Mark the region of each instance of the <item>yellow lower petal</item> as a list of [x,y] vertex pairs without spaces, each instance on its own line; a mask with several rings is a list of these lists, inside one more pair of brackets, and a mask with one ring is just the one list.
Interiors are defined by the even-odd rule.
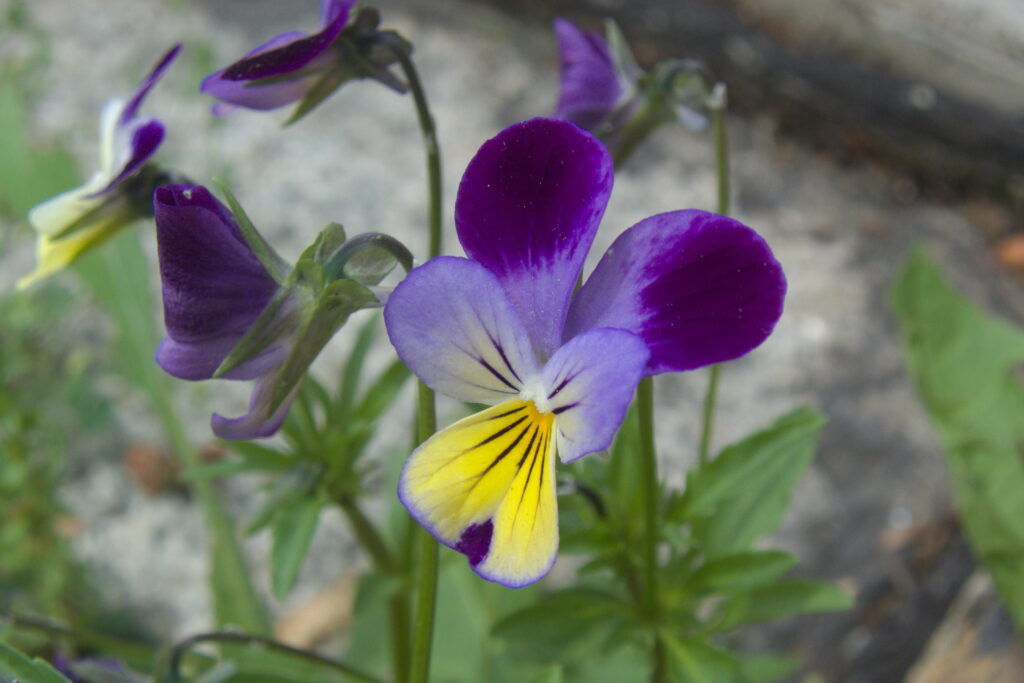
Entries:
[[554,562],[558,543],[557,510],[554,475],[554,414],[539,412],[532,402],[512,399],[462,420],[432,437],[412,454],[403,471],[398,492],[408,510],[442,542],[467,554],[477,573],[486,578],[510,586],[522,586],[540,579]]

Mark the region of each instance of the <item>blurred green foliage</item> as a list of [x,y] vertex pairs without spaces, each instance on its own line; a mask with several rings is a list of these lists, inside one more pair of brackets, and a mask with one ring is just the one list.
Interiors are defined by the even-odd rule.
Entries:
[[910,371],[946,451],[947,461],[963,523],[977,557],[993,575],[998,591],[1012,613],[1018,629],[1024,629],[1024,435],[1024,329],[984,313],[956,290],[921,250],[912,254],[892,288],[892,306],[902,328]]

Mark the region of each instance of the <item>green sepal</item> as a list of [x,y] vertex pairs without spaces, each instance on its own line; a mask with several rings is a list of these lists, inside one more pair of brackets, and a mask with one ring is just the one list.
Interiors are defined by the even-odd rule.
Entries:
[[610,50],[618,79],[635,87],[638,80],[643,71],[637,62],[625,36],[617,22],[610,18],[605,19],[605,38]]
[[286,361],[276,373],[272,395],[267,411],[268,416],[273,414],[301,380],[309,366],[338,329],[344,324],[352,313],[377,300],[373,293],[363,285],[351,280],[339,280],[326,285],[317,297],[315,308],[307,318],[296,336],[296,340]]
[[282,125],[289,126],[295,123],[304,117],[348,81],[358,78],[358,72],[349,65],[344,63],[339,63],[325,70],[319,79],[299,102],[289,117]]
[[292,286],[279,289],[260,315],[242,338],[232,349],[215,371],[212,377],[217,378],[234,369],[243,363],[254,358],[265,351],[274,344],[283,341],[301,324],[305,303],[311,300],[310,295],[303,296],[301,288]]
[[331,222],[319,233],[313,245],[303,253],[302,258],[310,258],[322,265],[327,258],[346,242],[346,234],[342,224],[335,222]]
[[271,276],[279,283],[284,283],[286,274],[289,270],[288,264],[259,233],[243,208],[225,184],[215,178],[213,181],[223,194],[238,225],[246,243],[260,262]]

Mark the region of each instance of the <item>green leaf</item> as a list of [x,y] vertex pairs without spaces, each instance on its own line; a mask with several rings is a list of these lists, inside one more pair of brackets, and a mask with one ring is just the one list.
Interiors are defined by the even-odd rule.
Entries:
[[26,122],[24,93],[20,91],[12,69],[4,69],[3,84],[0,88],[0,175],[4,180],[0,185],[0,213],[13,217],[24,217],[35,204],[77,185],[80,181],[73,156],[61,148],[30,146]]
[[1,642],[0,643],[0,680],[7,681],[18,681],[22,683],[70,683],[68,679],[62,675],[46,662],[37,658],[31,659],[18,651]]
[[321,496],[314,496],[297,501],[278,510],[274,520],[272,532],[271,568],[272,590],[275,597],[279,600],[283,600],[291,593],[319,522],[321,512],[326,502]]
[[[195,452],[184,433],[171,398],[172,392],[168,378],[152,360],[157,344],[157,334],[153,322],[155,317],[150,289],[146,257],[139,244],[139,234],[130,230],[101,248],[85,254],[75,265],[76,271],[113,318],[117,331],[115,348],[122,372],[144,390],[163,423],[169,439],[189,466],[199,464]],[[208,481],[196,481],[196,488],[204,508],[212,544],[210,578],[218,624],[240,627],[254,633],[269,633],[269,623],[250,580],[246,563],[237,540],[233,523]]]
[[533,679],[533,683],[563,683],[564,679],[564,675],[562,667],[559,665],[554,665],[544,669],[537,677]]
[[697,638],[677,638],[669,634],[661,634],[661,638],[664,643],[671,675],[670,680],[691,683],[719,683],[736,680],[739,670],[739,663],[737,659],[725,651],[715,648],[705,641]]
[[785,415],[768,428],[724,449],[714,460],[688,473],[685,494],[676,500],[668,516],[673,521],[692,521],[694,537],[707,557],[712,558],[749,549],[755,540],[776,529],[781,522],[796,482],[811,462],[819,435],[825,421],[823,416],[806,406]]
[[235,441],[221,440],[220,443],[240,456],[255,467],[263,469],[274,469],[295,464],[292,458],[269,447],[250,441]]
[[372,314],[360,328],[357,334],[356,339],[346,361],[339,389],[338,397],[333,414],[334,419],[339,420],[346,418],[355,400],[364,363],[368,352],[376,337],[379,317]]
[[620,626],[629,608],[617,596],[591,588],[570,588],[549,594],[536,603],[505,617],[493,627],[492,635],[515,646],[525,656],[540,662],[565,662],[591,655],[601,650],[612,633]]
[[846,610],[852,607],[853,601],[849,594],[834,585],[803,579],[793,579],[753,589],[726,599],[720,604],[715,631],[722,631],[748,624],[767,621],[793,615]]
[[992,574],[998,590],[1020,629],[1024,627],[1024,509],[1024,381],[1016,373],[1024,361],[1024,330],[980,311],[956,291],[920,250],[911,256],[893,287],[891,303],[902,330],[911,374],[944,446],[956,497],[967,535],[979,560]]
[[377,378],[372,385],[368,388],[358,406],[353,412],[353,419],[366,423],[374,423],[386,409],[392,405],[395,397],[405,382],[411,376],[408,368],[400,361],[393,361]]
[[774,653],[759,653],[739,657],[740,666],[739,679],[746,683],[776,683],[791,676],[800,665],[799,660],[790,655]]
[[750,588],[773,581],[792,568],[797,559],[788,553],[776,551],[752,551],[727,555],[711,560],[691,575],[683,587],[684,591],[697,594],[714,593],[725,595]]
[[270,491],[262,503],[259,509],[245,529],[246,534],[253,534],[270,524],[281,509],[288,507],[312,494],[317,483],[319,471],[305,464],[297,464],[279,476],[272,482]]

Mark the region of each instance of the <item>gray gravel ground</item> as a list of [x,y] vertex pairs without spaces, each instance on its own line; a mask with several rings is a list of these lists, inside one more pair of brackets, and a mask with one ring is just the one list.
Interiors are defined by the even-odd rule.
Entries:
[[[922,243],[973,297],[1020,319],[1024,313],[1022,289],[997,275],[979,231],[954,208],[914,199],[912,187],[878,169],[841,167],[775,135],[770,119],[731,120],[736,215],[764,234],[786,269],[790,285],[786,314],[766,345],[725,369],[715,443],[726,444],[802,403],[817,405],[830,419],[815,467],[803,480],[778,544],[797,550],[808,574],[854,580],[883,565],[879,533],[929,517],[949,506],[949,490],[937,444],[905,374],[897,333],[885,305],[886,289],[911,245]],[[339,219],[351,232],[390,231],[421,254],[425,245],[424,163],[411,102],[369,82],[348,86],[309,118],[283,132],[276,125],[283,115],[242,112],[215,123],[194,88],[207,68],[221,65],[278,32],[316,25],[314,1],[209,0],[190,3],[147,0],[46,0],[30,5],[34,17],[54,39],[52,61],[45,71],[32,115],[36,135],[66,139],[86,169],[94,162],[96,117],[107,96],[125,92],[167,45],[184,38],[188,50],[146,105],[169,125],[163,158],[199,181],[224,176],[259,226],[286,256],[295,256],[323,224]],[[478,144],[511,122],[550,112],[557,92],[554,46],[548,33],[468,2],[380,2],[386,21],[411,39],[438,122],[445,161],[448,223],[457,180]],[[203,531],[197,507],[174,495],[151,499],[127,484],[116,455],[105,451],[73,454],[86,470],[66,491],[66,501],[85,527],[74,539],[75,551],[92,566],[108,595],[155,615],[160,634],[173,637],[206,626],[209,601],[204,582]],[[599,255],[618,232],[650,214],[671,209],[714,207],[713,159],[708,137],[676,128],[659,132],[620,174],[594,253]],[[678,485],[694,456],[699,406],[707,375],[697,372],[659,379],[658,437],[664,477]],[[332,516],[320,531],[293,605],[358,561],[346,528]],[[206,407],[227,402],[241,412],[247,398],[243,386],[231,390],[182,387],[194,414],[195,437],[207,438]],[[126,404],[120,420],[124,441],[152,439],[154,425]],[[28,241],[4,258],[0,286],[7,287],[30,263]],[[258,500],[253,482],[240,482],[226,491],[242,515]],[[265,587],[268,539],[262,535],[246,546]],[[339,365],[343,338],[318,362],[317,371],[329,378]],[[401,439],[394,434],[379,437],[379,452],[389,452]],[[450,224],[446,251],[459,253]],[[379,348],[375,361],[386,361],[387,349]]]

